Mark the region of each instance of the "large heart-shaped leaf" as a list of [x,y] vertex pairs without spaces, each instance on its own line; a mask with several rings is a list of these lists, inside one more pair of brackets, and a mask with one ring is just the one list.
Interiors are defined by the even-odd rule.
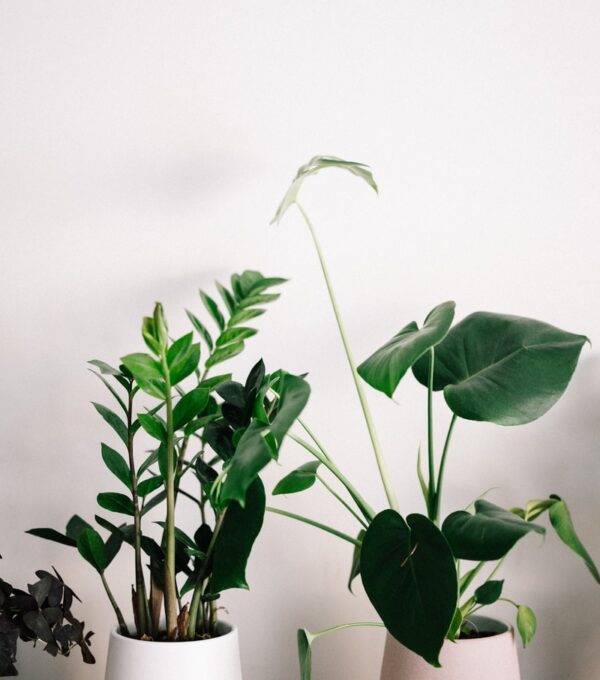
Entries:
[[259,477],[248,487],[244,508],[235,502],[230,504],[226,512],[223,524],[217,538],[214,551],[212,577],[210,587],[212,593],[217,593],[230,588],[248,588],[245,574],[247,562],[255,540],[259,533],[263,522],[266,502],[264,487],[261,481]]
[[391,398],[400,381],[409,369],[425,352],[439,343],[448,333],[454,317],[455,302],[449,301],[436,306],[427,316],[421,329],[415,322],[409,323],[395,336],[360,365],[357,370],[360,376],[372,387],[384,393]]
[[452,553],[446,540],[435,524],[426,517],[418,514],[409,515],[405,521],[395,510],[384,510],[375,517],[365,534],[361,554],[361,576],[367,594],[389,632],[399,641],[434,666],[439,667],[439,654],[455,613],[458,594],[457,574]]
[[475,514],[464,511],[455,512],[448,516],[442,525],[442,530],[456,558],[478,561],[489,561],[498,560],[505,556],[523,536],[532,531],[543,535],[546,531],[543,527],[524,520],[515,514],[485,500],[480,499],[475,502]]
[[[575,369],[582,347],[587,340],[586,336],[573,334],[539,321],[520,317],[477,311],[452,328],[436,348],[433,386],[435,390],[444,390],[444,396],[451,410],[457,415],[466,419],[492,422],[503,425],[516,425],[531,422],[546,413],[563,394]],[[428,382],[428,360],[423,356],[413,367],[414,376],[425,386]]]

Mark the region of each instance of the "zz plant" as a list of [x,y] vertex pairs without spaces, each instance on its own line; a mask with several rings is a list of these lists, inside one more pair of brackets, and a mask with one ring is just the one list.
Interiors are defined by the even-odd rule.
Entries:
[[[587,338],[536,320],[486,312],[473,313],[454,325],[455,302],[445,302],[432,309],[421,326],[409,322],[390,340],[357,367],[354,360],[322,252],[313,225],[297,197],[304,178],[327,167],[341,168],[365,180],[377,192],[377,186],[367,166],[330,157],[317,157],[301,168],[272,221],[279,223],[290,206],[297,205],[314,242],[384,488],[390,508],[375,512],[339,469],[328,452],[302,421],[308,440],[293,433],[291,437],[314,458],[282,479],[274,490],[274,495],[304,491],[319,481],[351,512],[358,526],[354,537],[308,518],[279,509],[275,511],[329,532],[354,545],[349,585],[360,574],[367,595],[383,622],[344,624],[315,633],[299,630],[298,641],[302,679],[310,679],[311,643],[316,638],[339,629],[363,625],[384,625],[392,636],[434,666],[439,666],[439,653],[446,639],[478,635],[472,615],[483,607],[501,600],[515,606],[517,627],[525,646],[535,634],[536,620],[531,608],[508,598],[498,572],[511,549],[528,533],[545,534],[545,528],[536,522],[546,513],[559,538],[583,560],[595,580],[600,583],[600,573],[575,531],[567,505],[558,495],[532,500],[521,507],[504,509],[480,497],[466,510],[458,510],[441,519],[443,489],[452,436],[459,419],[511,425],[526,424],[544,415],[565,392]],[[392,398],[402,379],[410,372],[426,390],[427,462],[424,474],[418,456],[418,477],[425,501],[425,513],[402,514],[386,466],[364,390],[364,383]],[[442,392],[450,416],[448,430],[438,457],[433,434],[435,392]],[[325,469],[332,473],[348,497],[344,499],[320,474]]]
[[[242,383],[233,381],[230,373],[209,375],[212,369],[244,350],[245,341],[257,332],[245,323],[265,312],[264,307],[279,295],[268,291],[286,280],[266,277],[252,270],[231,277],[231,288],[216,284],[226,311],[222,311],[214,299],[201,290],[200,297],[217,328],[216,338],[195,314],[188,312],[188,317],[203,343],[195,342],[193,331],[173,341],[170,337],[162,305],[156,304],[153,315],[143,319],[142,336],[149,351],[124,355],[118,368],[97,360],[92,361],[93,371],[108,389],[121,413],[99,404],[93,406],[112,429],[123,453],[105,443],[101,445],[102,459],[121,486],[121,490],[98,493],[97,504],[104,510],[127,518],[117,525],[101,514],[94,517],[98,526],[109,533],[106,541],[92,525],[75,514],[63,534],[48,528],[32,529],[31,534],[75,547],[98,573],[113,608],[121,633],[145,640],[191,640],[217,635],[217,602],[223,590],[248,587],[244,573],[250,553],[262,525],[265,509],[265,491],[259,476],[263,468],[278,456],[281,442],[308,399],[309,387],[302,379],[279,370],[269,376],[261,359]],[[106,579],[106,571],[124,543],[133,547],[132,596],[135,631],[131,631]],[[176,525],[176,509],[181,501],[193,503],[198,513],[197,526],[192,536]],[[143,429],[155,444],[140,461],[137,434]],[[147,514],[160,507],[164,513],[157,523],[161,537],[154,538],[147,521]],[[161,628],[160,617],[163,606],[167,630]],[[138,398],[152,399],[143,410]],[[195,480],[193,489],[186,483],[189,476]]]

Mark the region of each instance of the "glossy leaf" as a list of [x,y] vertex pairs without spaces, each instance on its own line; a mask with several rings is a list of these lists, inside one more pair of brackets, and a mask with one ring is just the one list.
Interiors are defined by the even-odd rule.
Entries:
[[66,535],[70,538],[76,541],[81,533],[88,528],[93,528],[90,524],[78,515],[73,515],[68,522],[66,528]]
[[193,326],[207,344],[209,351],[212,351],[214,344],[213,340],[211,335],[203,323],[190,311],[186,310],[186,313],[189,319]]
[[317,477],[317,472],[320,465],[320,461],[310,461],[295,469],[279,481],[273,490],[272,495],[292,494],[303,491],[313,486]]
[[549,508],[549,514],[551,523],[556,532],[563,542],[575,552],[578,556],[582,558],[596,582],[600,583],[600,574],[592,558],[582,543],[574,528],[570,512],[565,502],[557,496],[550,497],[556,502]]
[[[174,356],[173,361],[169,365],[170,378],[172,386],[176,385],[194,372],[198,367],[200,356],[200,345],[196,343],[181,349]],[[176,342],[170,349],[175,348]]]
[[[461,418],[492,422],[503,425],[516,425],[531,422],[546,413],[563,394],[575,369],[582,347],[587,340],[585,336],[569,333],[542,322],[521,317],[481,312],[477,312],[467,317],[451,329],[445,338],[435,349],[434,390],[443,389],[446,402],[452,411]],[[428,385],[428,360],[423,356],[413,367],[413,372],[421,384]]]
[[217,341],[217,347],[222,347],[231,344],[231,343],[245,340],[256,335],[258,331],[256,329],[245,327],[238,327],[236,328],[227,329],[220,335]]
[[103,443],[101,445],[102,457],[104,462],[108,468],[127,488],[131,488],[131,474],[127,463],[122,455],[110,447]]
[[209,393],[208,389],[196,388],[186,394],[178,401],[173,410],[173,426],[175,431],[183,427],[194,418],[203,411],[208,403],[209,397]]
[[221,348],[214,351],[207,360],[205,364],[206,368],[209,368],[225,361],[239,354],[243,351],[244,347],[243,341],[236,341],[238,342],[233,342]]
[[537,621],[534,613],[527,605],[519,605],[517,613],[517,628],[521,638],[524,647],[527,647],[535,635],[537,627]]
[[285,373],[282,378],[280,388],[278,405],[276,415],[271,424],[270,429],[279,447],[283,440],[289,429],[300,415],[307,403],[310,395],[310,386],[303,378],[291,374]]
[[505,556],[523,536],[533,531],[543,535],[545,531],[543,527],[524,520],[513,513],[503,509],[485,500],[480,499],[475,502],[475,514],[464,511],[460,511],[450,514],[443,523],[442,530],[456,558],[478,561],[491,561],[498,560]]
[[399,383],[406,373],[416,361],[445,337],[451,326],[454,317],[455,303],[450,301],[440,304],[430,312],[421,329],[414,321],[407,325],[393,338],[359,366],[357,370],[360,376],[372,387],[384,393],[391,398]]
[[139,497],[143,498],[159,488],[163,485],[163,480],[161,476],[154,476],[140,482],[137,487],[138,495]]
[[102,573],[106,567],[107,563],[106,549],[100,535],[93,528],[87,528],[80,533],[77,542],[77,546],[78,550],[84,559],[90,563],[98,572]]
[[26,531],[25,533],[41,538],[65,545],[71,547],[76,547],[76,541],[61,533],[51,528],[35,528]]
[[299,191],[306,177],[316,173],[325,168],[337,168],[345,170],[353,174],[362,179],[377,192],[378,188],[373,177],[369,167],[362,163],[346,161],[333,156],[315,156],[306,164],[300,167],[293,181],[279,206],[271,223],[279,224],[289,207],[297,201]]
[[208,295],[202,291],[199,291],[201,299],[207,310],[221,331],[225,328],[225,321],[222,314],[219,309],[217,303]]
[[135,353],[122,357],[121,361],[132,374],[136,382],[142,390],[154,397],[161,399],[165,397],[165,388],[161,366],[154,358],[147,354],[141,353]]
[[97,502],[101,507],[110,511],[124,514],[132,516],[134,515],[134,507],[131,498],[120,493],[110,492],[98,493]]
[[165,426],[161,420],[156,417],[149,414],[145,414],[138,414],[138,419],[143,429],[152,437],[161,442],[166,442],[167,434]]
[[245,574],[247,562],[255,540],[259,533],[263,523],[265,508],[265,492],[261,480],[257,477],[247,490],[244,508],[235,502],[231,503],[227,509],[223,523],[215,544],[211,582],[210,589],[212,593],[217,593],[230,588],[248,588]]
[[367,594],[390,634],[407,647],[421,656],[433,666],[439,667],[439,653],[455,613],[458,594],[457,576],[453,555],[444,537],[437,527],[425,516],[417,514],[408,515],[406,522],[395,510],[384,510],[376,516],[366,531],[361,552],[361,576]]

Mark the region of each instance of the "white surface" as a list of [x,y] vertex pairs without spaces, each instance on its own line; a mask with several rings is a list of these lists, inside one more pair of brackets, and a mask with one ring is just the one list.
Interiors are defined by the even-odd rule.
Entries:
[[[600,4],[590,1],[432,2],[330,0],[326,2],[119,2],[3,0],[0,4],[1,387],[1,569],[6,578],[23,579],[35,569],[54,563],[83,598],[86,622],[97,632],[93,649],[102,662],[112,618],[95,574],[73,551],[24,535],[23,530],[43,524],[61,528],[73,512],[93,517],[96,492],[119,489],[100,461],[100,440],[116,444],[88,402],[106,399],[102,386],[85,370],[87,358],[113,359],[140,348],[139,323],[157,298],[165,303],[174,332],[187,329],[183,307],[201,308],[195,290],[246,266],[291,279],[280,302],[260,321],[261,332],[236,364],[242,375],[259,355],[271,366],[309,372],[314,393],[306,416],[345,470],[377,508],[385,503],[313,252],[297,215],[277,229],[266,225],[297,167],[317,152],[370,162],[382,189],[379,199],[356,179],[332,171],[308,182],[303,199],[320,233],[357,357],[362,359],[411,319],[422,320],[432,306],[450,297],[458,301],[458,319],[477,308],[534,316],[593,338],[567,395],[543,420],[517,430],[460,422],[447,472],[446,511],[462,507],[490,486],[499,487],[489,498],[507,506],[556,491],[569,500],[583,539],[600,559],[599,510],[600,397],[598,224],[600,215]],[[344,590],[351,550],[330,537],[270,516],[249,567],[250,590],[225,597],[230,619],[238,623],[246,680],[296,678],[295,630],[375,617],[359,586],[355,598]],[[506,594],[533,607],[539,617],[539,636],[522,657],[523,680],[589,680],[600,672],[600,592],[581,564],[550,535],[544,542],[527,537],[506,566]],[[398,405],[368,393],[404,511],[422,509],[414,471],[417,446],[425,438],[425,393],[409,376],[397,394]],[[384,637],[379,630],[352,630],[315,643],[315,679],[373,680],[378,674]],[[42,651],[21,648],[21,678],[102,679],[103,667],[83,668],[77,658],[47,662]],[[280,503],[354,532],[351,520],[317,489]],[[132,566],[125,554],[107,574],[125,608],[128,601]],[[286,469],[307,459],[290,445],[281,458]],[[189,528],[196,517],[189,507],[179,519]],[[448,421],[438,404],[440,438]],[[272,485],[285,470],[272,469],[267,476]]]
[[237,628],[232,628],[228,633],[212,639],[175,644],[156,642],[143,642],[126,638],[113,629],[110,636],[105,680],[170,680],[175,677],[181,680],[242,680],[238,635]]

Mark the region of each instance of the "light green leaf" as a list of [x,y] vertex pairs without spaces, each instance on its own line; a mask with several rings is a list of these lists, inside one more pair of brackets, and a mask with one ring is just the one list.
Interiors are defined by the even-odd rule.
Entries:
[[550,521],[556,532],[562,541],[575,552],[578,556],[582,558],[595,580],[600,584],[600,574],[592,558],[582,543],[574,528],[570,512],[565,502],[559,496],[551,496],[551,499],[556,501],[549,510]]
[[174,360],[169,369],[171,384],[174,386],[193,373],[198,367],[200,356],[200,345],[197,343],[190,346],[184,351],[179,354]]
[[534,613],[527,605],[519,605],[517,613],[517,628],[521,638],[524,647],[527,647],[535,635],[537,627],[537,621]]
[[209,351],[212,351],[214,345],[213,344],[212,336],[202,322],[191,312],[186,309],[186,313],[190,321],[195,329],[199,333],[206,343],[208,347]]
[[376,183],[368,166],[361,163],[346,161],[333,156],[314,156],[307,164],[300,167],[295,178],[289,188],[277,210],[275,215],[271,223],[279,224],[284,215],[289,207],[297,201],[298,195],[303,182],[305,178],[326,168],[337,168],[345,170],[353,174],[362,179],[377,192],[378,188]]
[[231,328],[224,331],[218,338],[216,343],[217,347],[222,347],[237,341],[242,341],[257,334],[257,330],[252,328],[244,327],[238,327],[236,328]]
[[209,389],[195,388],[186,394],[178,401],[173,410],[173,426],[175,431],[183,427],[189,422],[203,411],[207,404],[209,399]]
[[203,291],[201,289],[199,292],[202,301],[207,310],[221,331],[223,331],[225,327],[225,320],[216,303],[213,298],[212,298]]
[[320,465],[320,461],[310,461],[295,469],[279,481],[273,490],[272,494],[277,495],[290,494],[303,491],[313,486],[317,477],[317,472]]
[[157,398],[162,399],[165,395],[165,387],[160,364],[149,355],[142,353],[135,353],[122,357],[121,361],[134,377],[135,381],[143,391]]
[[[569,333],[542,322],[521,317],[481,312],[477,312],[467,317],[451,329],[435,351],[434,390],[443,389],[446,402],[455,414],[466,419],[491,422],[503,425],[517,425],[530,422],[540,417],[552,407],[564,392],[575,369],[582,348],[587,340],[586,336]],[[413,365],[413,372],[421,384],[428,385],[428,357],[423,357]]]
[[207,360],[205,364],[206,368],[209,368],[219,363],[221,363],[241,353],[244,348],[244,344],[243,340],[238,342],[233,342],[221,348],[214,351]]
[[455,302],[449,301],[441,304],[434,308],[427,316],[422,328],[418,328],[416,322],[412,322],[404,327],[400,332],[359,366],[357,370],[360,376],[372,387],[384,393],[391,398],[400,381],[413,364],[430,349],[434,347],[445,337],[451,326],[455,311]]
[[156,417],[146,413],[146,414],[138,414],[138,419],[143,429],[152,437],[161,442],[165,442],[167,437],[166,429],[163,423]]

